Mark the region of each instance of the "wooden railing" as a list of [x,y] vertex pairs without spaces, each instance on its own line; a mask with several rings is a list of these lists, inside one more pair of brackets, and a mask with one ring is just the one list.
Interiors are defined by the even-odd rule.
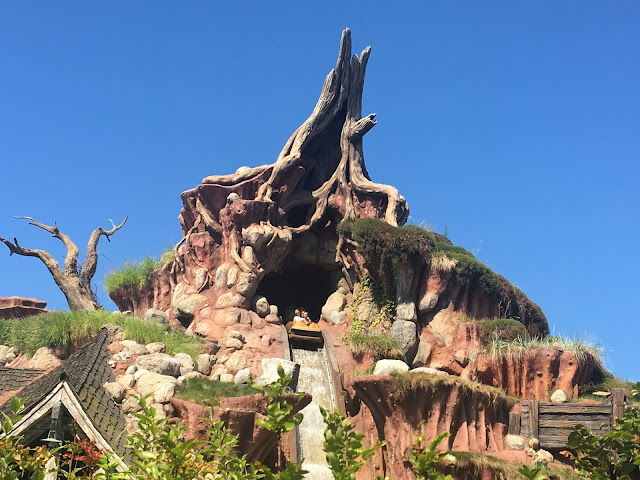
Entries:
[[603,434],[610,430],[610,426],[624,416],[625,394],[624,389],[612,389],[611,395],[603,402],[598,404],[582,403],[568,403],[558,404],[533,400],[522,402],[522,409],[520,413],[511,413],[509,420],[509,433],[538,439],[542,448],[549,449],[556,449],[565,447],[571,427],[580,424],[587,426],[595,432]]

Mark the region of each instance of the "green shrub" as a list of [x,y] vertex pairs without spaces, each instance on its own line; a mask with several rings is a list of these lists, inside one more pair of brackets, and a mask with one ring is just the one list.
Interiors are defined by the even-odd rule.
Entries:
[[320,406],[320,411],[326,425],[324,433],[325,440],[323,444],[328,464],[335,480],[355,480],[357,472],[366,464],[368,459],[374,455],[375,451],[385,445],[384,441],[367,448],[363,444],[364,434],[355,431],[355,427],[351,421],[338,412],[329,412]]
[[412,445],[411,451],[408,459],[411,465],[411,469],[415,475],[417,480],[452,480],[453,477],[449,474],[445,475],[439,471],[444,460],[451,463],[456,463],[456,457],[448,451],[439,451],[437,448],[441,442],[450,436],[450,432],[442,432],[434,437],[431,442],[427,445],[423,433],[418,436]]
[[66,351],[73,343],[80,343],[92,337],[106,324],[114,324],[123,327],[125,338],[135,341],[143,345],[154,342],[161,342],[165,344],[167,353],[172,354],[183,352],[196,357],[201,351],[203,340],[177,331],[168,330],[166,326],[145,321],[137,317],[119,314],[113,314],[104,310],[97,311],[56,311],[40,314],[17,321],[5,321],[0,323],[0,332],[3,344],[13,347],[32,356],[38,348],[47,347]]
[[193,402],[205,406],[218,406],[220,398],[226,398],[237,397],[256,394],[258,392],[249,386],[242,387],[228,382],[222,382],[215,380],[211,380],[204,378],[193,378],[185,381],[178,391],[176,392],[175,397],[183,400]]
[[518,338],[526,338],[528,334],[526,327],[518,320],[506,318],[501,318],[497,319],[484,319],[476,322],[476,326],[478,338],[481,345],[488,345],[493,339],[509,342],[513,341]]

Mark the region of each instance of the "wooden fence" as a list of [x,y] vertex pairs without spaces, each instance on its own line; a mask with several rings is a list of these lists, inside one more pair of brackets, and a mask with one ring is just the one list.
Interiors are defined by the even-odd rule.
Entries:
[[612,389],[612,394],[600,404],[580,403],[568,403],[558,404],[533,400],[522,402],[522,408],[521,413],[511,413],[509,420],[509,433],[538,439],[542,448],[549,449],[565,448],[570,428],[578,424],[583,424],[595,432],[604,433],[610,430],[610,426],[624,415],[625,396],[624,389]]

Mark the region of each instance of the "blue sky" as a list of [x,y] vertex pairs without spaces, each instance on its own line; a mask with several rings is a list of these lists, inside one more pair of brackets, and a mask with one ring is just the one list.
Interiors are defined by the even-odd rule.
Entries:
[[[95,280],[100,299],[109,310],[114,308],[102,287],[105,272],[129,259],[157,256],[181,238],[178,220],[181,192],[198,184],[205,175],[231,173],[239,166],[272,163],[291,132],[309,115],[326,75],[335,62],[341,29],[351,27],[355,51],[372,45],[362,113],[377,112],[379,124],[365,137],[365,159],[373,180],[395,185],[411,204],[411,222],[448,230],[449,237],[516,285],[543,308],[554,333],[596,339],[607,349],[607,366],[620,376],[640,381],[636,350],[640,334],[638,305],[640,170],[640,4],[632,1],[504,2],[407,2],[394,7],[385,2],[273,2],[224,4],[213,2],[66,2],[3,2],[0,11],[0,237],[17,236],[22,245],[64,255],[63,246],[43,232],[12,217],[25,214],[58,226],[83,247],[91,230],[130,215],[126,227],[100,246],[101,257]],[[47,300],[50,308],[65,308],[66,301],[38,260],[13,256],[0,244],[0,296],[21,295]]]

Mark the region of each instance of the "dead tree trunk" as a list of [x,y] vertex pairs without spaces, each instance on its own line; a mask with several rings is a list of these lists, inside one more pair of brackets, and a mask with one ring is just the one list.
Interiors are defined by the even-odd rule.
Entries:
[[[376,125],[375,113],[362,117],[362,98],[366,68],[370,52],[370,47],[365,48],[360,56],[351,55],[351,34],[349,29],[345,29],[342,35],[336,67],[327,76],[316,106],[307,120],[292,134],[273,165],[244,170],[233,175],[208,177],[203,180],[203,184],[232,185],[260,176],[269,168],[270,174],[257,190],[254,200],[272,203],[271,223],[296,233],[305,231],[324,218],[328,208],[338,213],[336,220],[375,216],[395,226],[404,224],[408,216],[408,206],[405,200],[394,187],[372,182],[365,168],[362,142],[364,135]],[[298,222],[291,222],[289,214],[295,210]]]
[[0,236],[0,240],[9,248],[10,255],[16,254],[26,256],[36,257],[42,261],[50,272],[54,280],[65,296],[67,300],[70,310],[97,310],[101,307],[91,287],[91,281],[96,271],[98,259],[97,247],[100,237],[105,236],[109,242],[109,237],[125,225],[128,217],[125,218],[121,224],[117,226],[110,220],[112,227],[109,231],[99,227],[93,231],[87,245],[86,261],[80,269],[78,263],[79,249],[68,236],[60,231],[55,222],[53,226],[44,225],[29,217],[15,217],[22,219],[28,219],[30,224],[49,232],[54,237],[63,242],[67,249],[67,253],[64,263],[64,270],[48,251],[42,250],[25,248],[19,245],[16,237],[12,242]]

